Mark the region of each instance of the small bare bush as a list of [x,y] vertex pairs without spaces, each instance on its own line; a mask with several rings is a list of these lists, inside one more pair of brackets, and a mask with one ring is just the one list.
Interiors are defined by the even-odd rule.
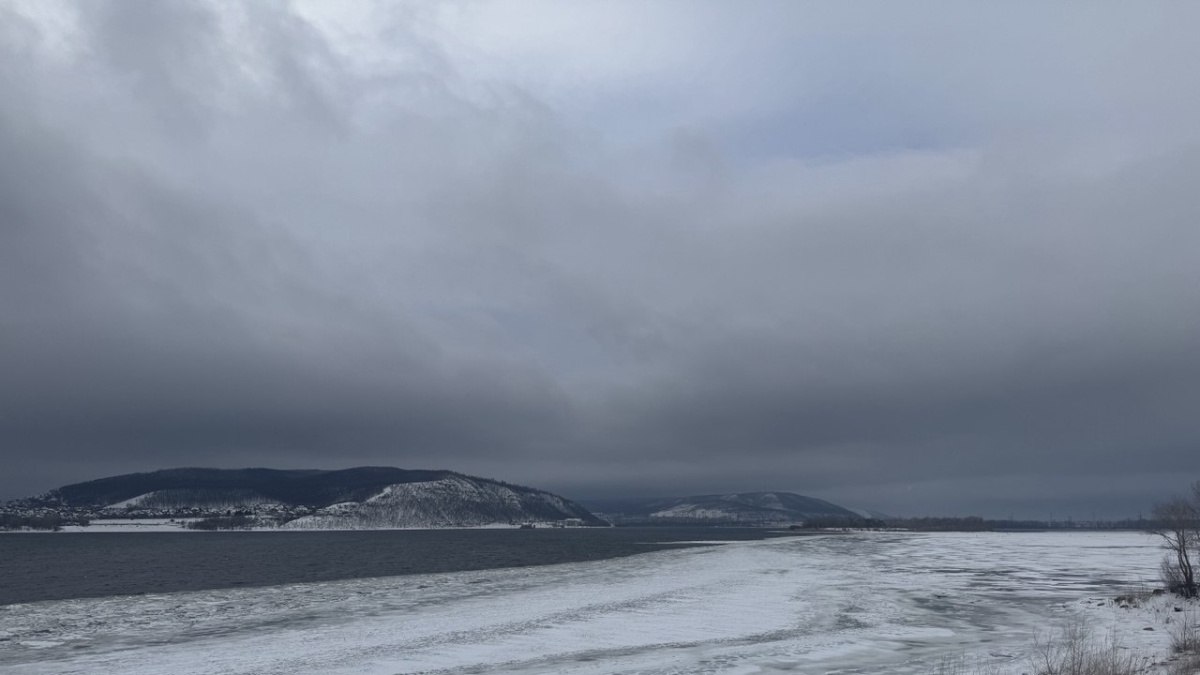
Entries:
[[1188,568],[1184,568],[1178,560],[1177,556],[1173,554],[1167,554],[1161,562],[1160,567],[1160,578],[1167,590],[1185,598],[1194,596],[1194,585],[1189,582],[1187,576],[1183,570]]
[[965,656],[944,657],[931,675],[1007,675],[1006,671],[999,666],[977,659],[969,659]]
[[1032,666],[1036,675],[1135,675],[1140,672],[1140,660],[1131,652],[1122,648],[1111,636],[1103,641],[1095,640],[1090,630],[1081,622],[1072,622],[1063,627],[1059,634],[1048,639],[1044,636],[1035,638],[1034,654],[1032,658]]
[[1189,608],[1178,615],[1178,620],[1172,623],[1169,629],[1172,649],[1175,653],[1195,655],[1200,655],[1200,627],[1195,610]]
[[1166,674],[1171,675],[1195,675],[1200,672],[1200,656],[1190,656],[1182,661],[1177,661],[1171,664],[1168,670],[1166,670]]
[[[932,675],[1012,675],[1031,672],[1036,675],[1138,675],[1148,672],[1149,660],[1121,647],[1112,636],[1097,641],[1084,623],[1077,621],[1066,624],[1058,633],[1035,637],[1030,670],[1013,671],[981,659],[970,660],[964,656],[945,657],[932,672]],[[1197,675],[1200,671],[1187,669],[1196,663],[1189,659],[1176,661],[1177,670],[1173,669],[1168,675]]]
[[1151,531],[1159,536],[1167,553],[1160,567],[1163,582],[1169,590],[1186,598],[1194,598],[1200,595],[1196,577],[1196,562],[1193,558],[1200,550],[1200,480],[1193,487],[1192,498],[1175,497],[1154,507],[1153,514],[1155,525]]
[[1168,666],[1167,675],[1197,675],[1200,671],[1200,655],[1193,654],[1174,661]]

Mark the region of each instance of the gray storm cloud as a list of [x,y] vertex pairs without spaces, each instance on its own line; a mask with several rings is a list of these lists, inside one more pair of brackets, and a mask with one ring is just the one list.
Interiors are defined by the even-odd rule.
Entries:
[[1060,8],[943,6],[922,16],[889,7],[775,4],[454,4],[421,6],[252,3],[0,3],[0,447],[5,457],[0,494],[14,497],[101,475],[182,465],[328,467],[374,464],[463,470],[587,496],[784,488],[897,513],[1133,514],[1199,476],[1200,343],[1200,91],[1191,36],[1196,10],[1180,4]]

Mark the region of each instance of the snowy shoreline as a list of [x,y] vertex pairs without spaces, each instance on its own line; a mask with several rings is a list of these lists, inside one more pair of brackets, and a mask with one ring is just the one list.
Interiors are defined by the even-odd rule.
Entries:
[[[1150,586],[1161,553],[1151,536],[1133,533],[1028,533],[928,534],[868,533],[827,537],[787,537],[709,547],[675,549],[591,562],[238,589],[43,602],[5,607],[0,616],[0,670],[20,674],[104,672],[347,673],[490,672],[574,674],[716,672],[741,673],[930,673],[949,656],[1020,672],[1036,638],[1077,617],[1154,664],[1169,659],[1169,622],[1177,613],[1161,599],[1128,609],[1112,601],[1119,595]],[[1168,672],[1154,665],[1147,673]]]
[[[44,530],[0,530],[0,534],[40,534],[95,533],[160,532],[185,532],[189,533],[210,532],[320,532],[343,531],[403,531],[521,529],[521,525],[503,524],[494,524],[456,527],[390,527],[368,528],[334,527],[309,528],[253,527],[212,530],[194,529],[186,527],[187,523],[202,520],[201,518],[185,519],[102,519],[94,520],[88,525],[64,525],[58,531]],[[581,526],[552,526],[544,525],[536,529],[581,529]]]
[[[503,523],[463,526],[421,527],[314,527],[310,528],[262,527],[226,528],[212,530],[187,528],[185,523],[203,520],[202,518],[185,519],[108,519],[94,520],[88,525],[66,525],[55,531],[26,529],[18,530],[0,530],[0,534],[124,533],[133,532],[184,532],[191,533],[214,532],[350,532],[395,531],[465,530],[516,530],[523,529],[522,525]],[[794,531],[781,527],[754,527],[747,524],[746,528],[760,529],[767,532],[785,533],[789,536],[808,536],[846,533],[840,530],[804,530]],[[535,529],[550,530],[607,529],[602,526],[554,525],[535,523]],[[700,523],[693,526],[699,528],[711,528],[715,531],[725,528],[741,528],[731,525],[712,526]],[[689,526],[680,524],[660,526],[668,529]],[[640,526],[652,529],[657,526]]]

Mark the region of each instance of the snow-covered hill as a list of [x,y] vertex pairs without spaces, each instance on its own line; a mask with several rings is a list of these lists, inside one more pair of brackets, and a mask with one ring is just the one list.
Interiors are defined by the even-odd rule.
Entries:
[[597,509],[621,522],[760,524],[785,524],[805,522],[817,519],[826,520],[835,519],[860,520],[859,514],[824,500],[785,492],[753,492],[688,496],[684,497],[641,500],[618,500],[595,505]]
[[454,475],[438,480],[390,485],[364,501],[337,503],[286,523],[283,527],[299,529],[363,529],[378,528],[479,526],[497,524],[552,523],[576,519],[581,524],[603,524],[581,506],[551,493],[514,487],[495,482],[458,475]]
[[37,498],[20,501],[23,508],[54,511],[72,518],[210,518],[230,521],[217,526],[280,526],[293,529],[359,529],[421,527],[461,527],[534,523],[607,524],[579,504],[545,491],[447,471],[407,470],[385,467],[361,467],[337,471],[252,469],[175,469],[112,477],[65,486]]

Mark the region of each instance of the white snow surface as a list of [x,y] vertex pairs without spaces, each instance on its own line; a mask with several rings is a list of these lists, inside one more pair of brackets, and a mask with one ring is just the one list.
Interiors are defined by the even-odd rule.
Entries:
[[663,551],[610,560],[537,567],[140,596],[43,602],[0,607],[0,671],[15,674],[72,673],[566,673],[579,674],[624,673],[930,673],[948,656],[1025,671],[1034,638],[1077,616],[1135,650],[1150,664],[1167,657],[1169,608],[1122,609],[1110,600],[1120,593],[1149,585],[1161,555],[1154,538],[1136,533],[1004,533],[948,534],[868,533],[778,539]]

